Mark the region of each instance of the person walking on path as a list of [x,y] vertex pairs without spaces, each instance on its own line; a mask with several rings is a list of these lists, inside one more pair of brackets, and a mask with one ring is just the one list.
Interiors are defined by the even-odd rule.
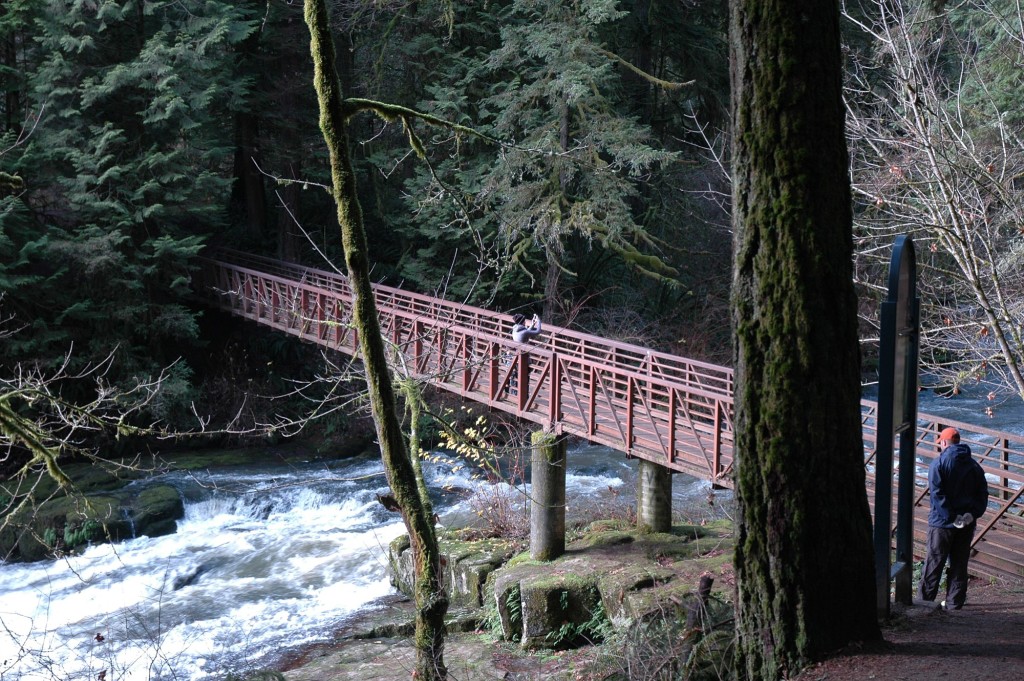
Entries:
[[983,469],[972,457],[970,447],[960,442],[960,433],[950,426],[940,432],[938,442],[943,451],[932,462],[929,469],[930,510],[925,561],[918,594],[923,601],[935,601],[942,571],[948,559],[946,598],[943,604],[947,609],[959,610],[965,604],[968,580],[968,563],[977,519],[983,515],[987,507],[988,488]]

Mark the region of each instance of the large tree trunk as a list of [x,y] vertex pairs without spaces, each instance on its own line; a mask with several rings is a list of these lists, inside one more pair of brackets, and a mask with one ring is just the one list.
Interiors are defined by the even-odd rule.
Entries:
[[4,115],[3,128],[0,133],[12,132],[18,130],[24,123],[21,102],[21,97],[24,86],[24,79],[19,68],[17,53],[18,36],[8,34],[2,42],[0,49],[0,61],[9,75],[8,85],[4,88]]
[[860,418],[860,362],[856,321],[856,297],[852,282],[852,218],[842,104],[838,7],[835,3],[804,0],[731,0],[730,31],[733,109],[734,294],[738,532],[735,566],[738,580],[738,662],[741,679],[784,679],[822,653],[853,641],[879,638],[875,609],[871,523],[866,493]]
[[310,30],[315,84],[320,106],[320,125],[330,152],[333,197],[336,201],[348,274],[354,295],[354,321],[359,337],[373,414],[387,479],[402,512],[416,562],[416,601],[417,609],[415,643],[417,652],[416,677],[421,680],[445,679],[447,674],[443,659],[444,619],[449,601],[442,587],[439,553],[430,506],[420,493],[414,468],[401,428],[370,280],[366,238],[348,147],[347,125],[325,0],[305,0],[305,18]]
[[235,115],[234,124],[235,149],[233,169],[234,180],[231,197],[231,205],[234,213],[241,217],[249,233],[258,238],[265,233],[267,222],[267,210],[263,175],[257,166],[258,159],[259,119],[251,113],[243,112]]

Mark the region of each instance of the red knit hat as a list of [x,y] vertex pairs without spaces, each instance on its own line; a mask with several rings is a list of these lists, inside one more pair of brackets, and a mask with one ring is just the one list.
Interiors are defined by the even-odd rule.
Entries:
[[945,440],[950,441],[955,440],[959,440],[960,435],[959,431],[955,428],[951,427],[947,427],[941,431],[938,437],[938,441]]

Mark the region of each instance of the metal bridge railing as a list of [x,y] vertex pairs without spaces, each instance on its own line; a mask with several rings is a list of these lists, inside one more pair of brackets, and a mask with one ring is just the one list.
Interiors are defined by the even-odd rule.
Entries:
[[[929,507],[928,471],[930,463],[941,453],[936,440],[942,429],[951,426],[960,431],[962,442],[969,445],[975,458],[985,471],[989,487],[989,511],[979,520],[973,543],[975,553],[970,564],[972,572],[995,578],[1010,577],[1017,579],[1024,577],[1024,504],[1021,499],[1024,488],[1024,436],[989,429],[981,426],[919,413],[915,438],[916,463],[914,474],[915,547],[918,554],[923,555],[926,538]],[[868,475],[869,501],[874,502],[875,471],[872,464],[875,451],[877,402],[863,400],[864,437]],[[895,471],[892,489],[896,490]]]
[[[530,421],[729,487],[733,462],[733,373],[730,369],[548,325],[536,342],[524,346],[511,340],[508,315],[375,284],[374,290],[382,331],[391,346],[392,366],[447,390]],[[355,355],[359,342],[351,323],[352,293],[344,275],[232,251],[217,251],[214,257],[202,259],[195,291],[222,309],[333,349]],[[1024,437],[922,414],[918,417],[915,515],[917,553],[923,553],[928,508],[927,466],[938,453],[934,437],[944,426],[957,426],[985,469],[990,483],[990,510],[978,525],[972,571],[994,577],[1024,577]],[[869,502],[874,503],[875,402],[864,400],[862,405]]]
[[[511,319],[487,310],[377,285],[374,290],[382,332],[391,346],[393,365],[445,389],[522,418],[731,487],[732,441],[731,370],[547,325],[538,341],[525,346],[510,339]],[[203,259],[198,289],[222,309],[306,339],[353,355],[359,348],[351,322],[352,292],[343,275],[234,252],[218,252],[215,258]]]

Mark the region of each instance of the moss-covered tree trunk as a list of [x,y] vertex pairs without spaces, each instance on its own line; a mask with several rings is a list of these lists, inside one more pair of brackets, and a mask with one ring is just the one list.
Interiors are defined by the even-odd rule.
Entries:
[[738,581],[738,659],[740,679],[783,679],[820,654],[853,641],[878,638],[869,507],[866,496],[860,417],[860,370],[855,293],[852,281],[852,222],[841,86],[839,19],[837,3],[806,0],[731,0],[730,33],[733,108],[734,294],[738,538],[735,563]]
[[416,601],[417,609],[415,643],[417,653],[416,678],[423,680],[443,679],[447,676],[443,658],[444,622],[449,602],[442,586],[438,545],[428,501],[421,496],[414,468],[400,425],[396,402],[371,286],[365,231],[348,149],[347,114],[335,63],[335,51],[329,28],[328,15],[324,0],[305,0],[305,16],[310,32],[315,84],[320,106],[320,125],[330,152],[333,197],[336,201],[348,275],[354,296],[354,323],[359,336],[369,394],[387,479],[402,512],[416,563]]

